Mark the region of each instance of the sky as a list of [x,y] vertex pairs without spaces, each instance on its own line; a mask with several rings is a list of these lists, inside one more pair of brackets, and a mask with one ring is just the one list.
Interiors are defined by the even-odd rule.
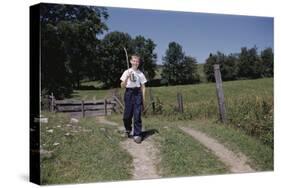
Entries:
[[156,45],[155,51],[153,52],[157,53],[157,64],[162,64],[162,57],[164,56],[170,42],[175,41],[181,45],[186,55],[196,58],[198,63],[204,63],[210,53],[215,53],[218,51],[228,54],[233,53],[239,53],[242,46],[243,47],[251,48],[256,45],[258,52],[268,47],[273,48],[273,18],[269,17],[240,16],[234,15],[213,14],[172,11],[147,10],[141,9],[115,8],[108,8],[109,17],[106,23],[109,29],[105,34],[114,31],[119,31],[128,33],[133,37],[140,35],[153,40]]

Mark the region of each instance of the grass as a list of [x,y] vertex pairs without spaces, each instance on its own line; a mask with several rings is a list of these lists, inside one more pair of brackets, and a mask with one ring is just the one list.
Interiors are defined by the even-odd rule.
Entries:
[[[205,84],[189,85],[174,86],[164,87],[166,86],[153,88],[152,87],[154,95],[159,97],[161,101],[165,101],[165,103],[170,104],[176,104],[176,96],[177,92],[181,92],[183,95],[184,101],[188,109],[188,104],[201,102],[203,101],[205,102],[210,101],[217,102],[215,83],[203,83]],[[223,87],[226,100],[247,95],[254,96],[273,96],[273,82],[272,78],[266,78],[265,79],[234,81],[223,82]]]
[[207,80],[206,76],[204,72],[204,64],[197,64],[197,71],[200,77],[200,82],[205,83],[207,82]]
[[160,144],[161,160],[161,169],[163,177],[193,176],[196,175],[206,175],[228,173],[227,167],[215,157],[212,153],[199,143],[176,128],[168,128],[165,130],[161,130],[161,137],[157,139]]
[[253,168],[258,171],[266,171],[273,170],[273,149],[267,145],[264,144],[259,140],[253,137],[247,135],[239,129],[224,125],[223,124],[215,123],[209,120],[195,120],[197,121],[179,122],[178,125],[191,127],[201,131],[214,138],[225,145],[236,153],[241,152],[245,154],[250,159],[249,164]]
[[41,180],[42,184],[54,184],[77,183],[104,181],[123,180],[132,178],[130,172],[132,159],[130,155],[119,147],[119,143],[122,139],[119,133],[117,133],[114,127],[104,126],[97,123],[94,118],[85,118],[77,124],[69,123],[69,118],[63,114],[57,114],[44,112],[45,117],[49,117],[49,122],[46,124],[42,124],[41,131],[41,150],[52,152],[51,156],[41,155]]
[[[272,78],[267,78],[263,79],[235,81],[224,82],[223,85],[227,115],[230,124],[243,130],[248,134],[257,137],[264,143],[273,146],[273,82]],[[162,113],[164,118],[168,118],[170,120],[180,119],[184,120],[201,119],[211,119],[218,118],[218,109],[216,92],[214,83],[209,83],[205,84],[176,86],[152,88],[155,97],[157,97],[162,105]],[[177,92],[181,92],[183,94],[184,108],[185,113],[181,115],[174,111],[177,106]]]
[[[52,155],[48,157],[41,155],[41,177],[42,184],[52,184],[81,183],[103,181],[124,180],[131,179],[132,161],[132,157],[118,145],[123,139],[114,126],[102,125],[96,122],[95,118],[88,117],[83,119],[77,124],[69,122],[69,118],[64,114],[44,112],[43,115],[49,118],[49,122],[41,126],[41,149],[52,152]],[[229,169],[210,151],[198,142],[179,129],[178,126],[188,126],[197,129],[218,140],[236,153],[241,152],[248,156],[250,166],[258,171],[264,171],[273,170],[273,150],[268,146],[263,144],[258,140],[231,126],[214,123],[214,120],[201,120],[185,121],[179,120],[171,121],[165,120],[162,115],[142,117],[144,130],[154,129],[158,132],[152,135],[155,142],[155,147],[159,149],[159,155],[160,163],[157,164],[157,168],[162,177],[172,177],[202,175],[222,174],[229,173]],[[111,115],[106,118],[122,125],[122,115]]]
[[[164,121],[158,117],[154,118],[150,117],[148,118],[142,118],[143,122],[143,128],[146,130],[155,130],[159,133],[155,133],[153,136],[156,146],[160,151],[158,158],[161,158],[160,162],[157,167],[162,177],[168,177],[202,175],[220,174],[225,173],[229,173],[227,167],[221,162],[212,153],[199,143],[189,136],[185,134],[176,127],[176,122],[170,123],[172,122]],[[121,116],[111,116],[107,118],[122,125],[122,121]]]
[[[273,146],[273,96],[273,78],[265,78],[263,79],[231,81],[223,82],[223,85],[227,115],[230,124],[243,130],[248,134],[257,137],[264,143]],[[157,104],[161,104],[161,109],[160,113],[165,118],[169,120],[180,119],[184,120],[201,119],[211,119],[218,118],[218,109],[216,91],[214,83],[201,83],[203,84],[174,86],[168,86],[147,88],[146,97],[146,106],[149,102],[149,90],[152,90],[153,96],[158,100]],[[96,99],[101,99],[105,97],[110,97],[113,92],[109,90],[77,90],[74,98],[87,100]],[[179,115],[175,110],[177,106],[177,93],[180,92],[183,94],[184,108],[184,115]],[[122,98],[125,89],[116,88]],[[147,113],[151,113],[150,109]]]
[[107,97],[110,97],[110,93],[109,90],[74,90],[74,94],[73,92],[71,99],[76,100],[94,100],[103,99]]
[[[178,129],[178,125],[190,126],[203,132],[217,139],[235,152],[242,152],[250,158],[249,164],[258,171],[264,171],[273,170],[273,79],[268,77],[263,79],[232,81],[224,82],[223,86],[228,120],[228,125],[214,123],[218,116],[217,98],[214,83],[205,83],[194,85],[189,85],[147,88],[152,89],[154,97],[158,99],[157,105],[162,104],[162,111],[153,117],[149,111],[147,116],[143,117],[143,123],[146,129],[155,129],[160,132],[153,136],[159,150],[161,160],[158,168],[163,177],[229,173],[228,169],[208,150],[196,141]],[[129,154],[121,149],[118,144],[122,140],[117,132],[108,126],[99,125],[93,118],[86,118],[79,123],[77,132],[71,133],[72,127],[67,127],[69,120],[65,116],[58,114],[46,113],[50,123],[42,125],[42,134],[41,139],[42,149],[54,152],[50,158],[42,158],[42,184],[57,183],[73,183],[130,179],[130,172],[132,159]],[[73,96],[74,99],[81,100],[101,99],[111,96],[112,90],[76,90]],[[175,111],[177,91],[182,93],[184,102],[184,113],[180,114]],[[121,115],[113,115],[109,118],[122,124]],[[118,88],[117,90],[122,98],[125,89]],[[77,136],[64,136],[67,132]],[[146,93],[147,104],[149,100],[149,92]],[[49,129],[53,129],[53,133],[48,133]],[[83,133],[82,129],[91,130]],[[59,145],[53,146],[56,141]]]
[[[219,123],[215,123],[215,120],[195,120],[189,121],[176,120],[171,122],[164,119],[160,116],[154,116],[142,117],[144,130],[154,129],[159,132],[152,136],[157,143],[157,148],[160,148],[161,163],[160,163],[158,168],[164,177],[177,176],[205,175],[210,174],[214,174],[229,173],[228,169],[207,149],[192,138],[177,128],[180,126],[188,126],[203,132],[208,135],[217,140],[236,153],[240,152],[244,154],[248,157],[250,166],[257,171],[269,171],[273,170],[273,149],[269,146],[264,144],[259,140],[254,137],[248,135],[243,131],[232,126],[227,126]],[[109,116],[110,119],[119,123],[122,124],[121,116]]]
[[100,81],[90,81],[85,80],[81,81],[81,86],[91,86],[97,88],[101,88],[103,85],[104,84]]
[[[215,85],[214,83],[202,83],[204,84],[189,85],[173,86],[165,87],[167,86],[157,87],[152,87],[153,95],[159,97],[161,101],[165,101],[165,104],[169,104],[173,105],[176,104],[176,92],[182,92],[184,99],[185,104],[187,105],[191,103],[197,103],[202,101],[206,102],[207,101],[217,102],[216,94]],[[232,98],[236,98],[247,95],[252,96],[266,97],[267,96],[273,96],[273,78],[266,78],[262,79],[251,80],[233,81],[223,82],[223,87],[225,95],[225,99],[227,100]],[[75,99],[92,99],[94,96],[98,99],[104,98],[106,96],[110,96],[110,90],[75,90],[73,97]],[[123,89],[117,87],[117,89],[122,95]],[[149,98],[148,93],[146,98]]]

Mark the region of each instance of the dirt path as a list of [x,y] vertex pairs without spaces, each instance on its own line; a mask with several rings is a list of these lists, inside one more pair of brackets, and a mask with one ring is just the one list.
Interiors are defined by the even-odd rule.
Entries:
[[[156,157],[158,156],[158,151],[155,146],[151,137],[149,137],[144,140],[143,140],[141,144],[138,144],[133,141],[133,139],[127,139],[124,141],[120,143],[120,146],[128,152],[133,158],[133,165],[134,169],[132,170],[133,178],[134,179],[142,179],[161,178],[158,174],[156,169],[156,165],[159,161],[160,160]],[[118,129],[122,129],[123,127],[114,122],[109,121],[104,118],[106,117],[101,116],[96,119],[101,123],[109,125],[118,126]]]
[[155,161],[157,161],[156,156],[157,151],[152,142],[153,142],[151,138],[148,138],[145,140],[140,144],[135,143],[132,139],[128,139],[124,141],[121,143],[121,147],[122,147],[130,153],[133,157],[133,164],[134,168],[133,173],[133,179],[143,179],[160,178],[160,177],[157,172],[156,167]]
[[180,127],[180,129],[191,136],[213,152],[223,163],[229,167],[230,171],[235,173],[248,172],[254,172],[254,170],[247,164],[246,164],[248,159],[247,158],[244,154],[240,153],[238,155],[228,149],[223,145],[221,144],[216,140],[199,131],[186,127]]

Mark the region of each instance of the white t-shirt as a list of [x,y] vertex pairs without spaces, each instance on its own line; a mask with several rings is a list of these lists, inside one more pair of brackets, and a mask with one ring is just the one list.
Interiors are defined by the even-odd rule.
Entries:
[[144,75],[140,70],[136,70],[136,71],[131,68],[123,72],[123,73],[120,79],[121,81],[125,81],[126,78],[129,74],[129,72],[133,72],[132,73],[134,77],[134,81],[133,81],[129,78],[127,82],[126,88],[131,88],[138,87],[142,86],[140,85],[146,83],[147,81]]

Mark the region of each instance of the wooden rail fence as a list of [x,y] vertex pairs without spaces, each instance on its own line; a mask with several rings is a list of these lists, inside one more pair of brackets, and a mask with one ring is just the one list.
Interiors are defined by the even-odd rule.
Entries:
[[[54,112],[61,112],[70,113],[72,117],[74,116],[83,117],[88,116],[109,115],[113,112],[122,113],[124,112],[124,103],[116,90],[114,90],[111,98],[100,100],[89,101],[85,100],[76,101],[70,100],[55,100],[53,94],[49,96],[50,102],[50,110]],[[220,68],[218,64],[214,64],[214,74],[216,83],[216,87],[218,102],[219,111],[220,119],[223,123],[227,123],[226,107],[225,109],[224,95],[222,87],[222,82]],[[162,104],[158,104],[153,95],[152,88],[149,88],[149,96],[150,100],[148,105],[143,109],[144,116],[148,111],[151,106],[152,108],[152,114],[155,114],[160,110],[155,108],[160,106],[162,109]],[[180,113],[184,114],[184,106],[183,97],[181,92],[177,92],[177,105],[175,106],[175,110]]]
[[108,99],[91,101],[87,100],[55,100],[54,97],[51,97],[51,111],[56,112],[61,112],[68,113],[73,117],[97,116],[102,115],[110,115],[114,110],[116,113],[119,103],[118,105],[116,101],[113,97]]

